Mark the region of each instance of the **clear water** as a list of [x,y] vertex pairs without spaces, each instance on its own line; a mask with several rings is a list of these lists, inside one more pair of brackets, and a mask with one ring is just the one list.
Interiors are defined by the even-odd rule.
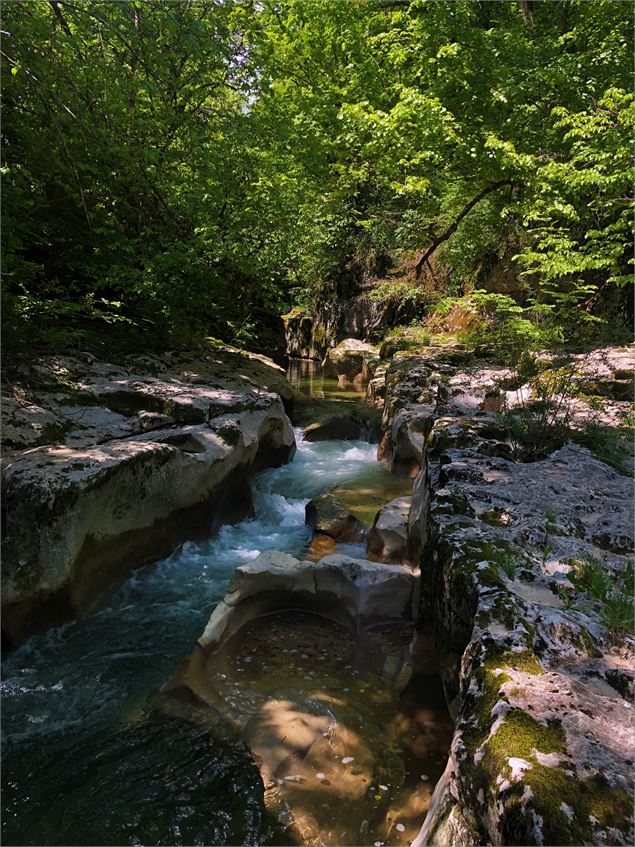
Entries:
[[[386,470],[376,462],[376,446],[363,442],[328,442],[309,444],[300,441],[292,464],[260,474],[255,481],[255,519],[223,528],[215,538],[202,543],[187,543],[158,565],[138,571],[107,597],[93,615],[34,637],[4,658],[2,683],[3,787],[2,843],[6,844],[281,844],[284,838],[264,813],[260,776],[245,750],[225,745],[200,730],[172,719],[144,716],[143,707],[149,695],[160,687],[200,634],[214,605],[221,599],[236,566],[270,548],[300,555],[309,541],[303,511],[309,499],[337,482],[379,481]],[[351,545],[350,554],[363,555],[363,548]]]

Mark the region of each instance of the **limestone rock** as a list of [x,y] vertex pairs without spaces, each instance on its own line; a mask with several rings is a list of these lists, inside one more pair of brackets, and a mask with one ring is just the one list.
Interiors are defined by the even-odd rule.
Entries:
[[[258,766],[264,785],[266,806],[282,820],[299,843],[325,844],[335,818],[344,843],[353,843],[359,833],[372,828],[379,838],[391,829],[390,817],[397,813],[412,837],[417,830],[401,755],[395,750],[427,727],[397,710],[398,720],[387,722],[391,704],[398,708],[398,694],[412,672],[413,615],[417,604],[417,576],[407,568],[336,556],[326,557],[316,564],[272,550],[238,567],[223,601],[216,608],[195,648],[164,687],[155,703],[171,715],[177,707],[190,720],[219,732],[216,717],[221,714],[232,737],[246,744]],[[427,708],[424,714],[435,721],[435,743],[444,748],[451,729],[445,713]],[[379,806],[367,789],[373,779],[392,784]],[[314,801],[326,792],[332,797],[328,806]],[[421,785],[418,796],[425,802],[427,789]]]
[[[387,370],[382,447],[392,462],[418,462],[422,468],[415,481],[409,523],[410,555],[422,565],[422,618],[435,622],[447,700],[457,721],[447,771],[435,790],[432,806],[415,844],[629,844],[633,841],[632,794],[634,748],[630,694],[635,663],[635,639],[622,630],[617,637],[608,627],[603,602],[582,589],[571,574],[578,561],[605,572],[611,597],[620,590],[633,545],[632,491],[629,479],[572,442],[540,461],[516,463],[504,424],[496,417],[497,399],[510,375],[498,367],[434,354],[395,360]],[[632,352],[603,350],[589,356],[596,364],[578,361],[579,378],[604,380],[612,397],[597,414],[601,421],[617,420],[628,409],[616,399],[614,383],[623,381]],[[428,406],[428,432],[421,447],[408,431],[423,405]],[[596,410],[582,400],[576,412],[579,422],[593,421]]]
[[310,424],[303,429],[303,439],[310,442],[329,440],[354,440],[361,439],[364,434],[364,430],[363,423],[357,418],[351,415],[341,414],[330,416],[323,420]]
[[338,500],[336,491],[329,491],[310,501],[306,507],[306,522],[315,532],[327,535],[341,542],[348,542],[357,541],[363,538],[366,529],[361,521],[356,517]]
[[[9,423],[9,446],[2,464],[4,534],[2,564],[3,631],[17,642],[32,631],[80,614],[118,575],[169,553],[182,540],[212,533],[224,521],[246,516],[252,510],[248,478],[257,470],[289,460],[295,448],[294,433],[279,395],[258,386],[282,384],[284,371],[258,357],[240,357],[232,350],[222,350],[203,358],[187,354],[137,357],[136,366],[153,372],[133,375],[126,367],[97,361],[89,356],[40,359],[29,371],[27,386],[5,391],[15,402],[2,410]],[[289,385],[282,392],[292,400]]]
[[373,370],[379,363],[378,349],[373,345],[350,337],[339,343],[336,347],[329,350],[323,362],[325,375],[337,376],[339,383],[344,385],[350,382],[356,382],[367,381],[372,375]]
[[288,608],[318,611],[338,622],[345,622],[356,627],[379,621],[396,620],[412,620],[418,599],[417,572],[405,566],[380,564],[337,554],[324,557],[319,562],[301,561],[289,555],[275,551],[269,551],[238,567],[231,581],[224,599],[215,609],[198,643],[208,651],[214,649],[248,621],[263,614]]
[[324,354],[325,345],[323,340],[321,345],[315,337],[315,328],[313,319],[299,310],[294,310],[283,317],[286,346],[286,352],[289,357],[305,359],[321,359]]
[[367,405],[380,409],[383,408],[386,389],[386,366],[380,365],[375,368],[373,376],[368,382],[366,399]]
[[367,546],[368,553],[384,562],[402,562],[408,558],[408,523],[412,497],[402,497],[394,500],[385,505],[378,513],[368,535]]
[[428,513],[430,497],[430,484],[428,472],[428,463],[424,461],[424,466],[416,478],[413,487],[410,510],[408,518],[408,556],[411,562],[420,562],[428,539],[429,528],[428,523]]

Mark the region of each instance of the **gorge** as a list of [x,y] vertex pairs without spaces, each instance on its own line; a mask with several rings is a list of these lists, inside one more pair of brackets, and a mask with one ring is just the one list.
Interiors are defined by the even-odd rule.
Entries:
[[[5,460],[5,498],[22,524],[21,507],[70,536],[65,570],[42,549],[32,560],[3,557],[10,639],[25,639],[27,622],[50,623],[49,611],[81,618],[23,641],[4,660],[5,769],[10,796],[4,834],[17,843],[36,843],[55,828],[60,843],[96,841],[104,820],[90,811],[95,793],[108,803],[110,839],[178,843],[466,843],[547,843],[553,830],[606,843],[628,843],[630,693],[634,676],[628,640],[614,645],[594,605],[568,578],[575,557],[591,554],[619,571],[625,567],[633,533],[627,479],[573,443],[539,462],[518,463],[491,403],[510,373],[456,344],[399,353],[384,361],[372,347],[343,343],[337,374],[326,378],[315,365],[295,363],[290,384],[274,363],[224,348],[199,357],[154,357],[151,369],[73,359],[43,361],[35,366],[9,420],[13,451]],[[166,478],[162,464],[148,464],[142,484],[116,490],[151,497],[155,486],[174,486],[177,520],[137,508],[133,547],[122,564],[121,543],[104,505],[113,473],[129,473],[126,459],[89,480],[76,499],[51,485],[50,462],[65,482],[103,451],[111,461],[128,444],[167,446],[174,467]],[[621,398],[633,350],[605,349],[579,368]],[[104,552],[96,580],[72,554],[88,536]],[[33,447],[53,414],[67,447]],[[30,493],[46,481],[47,499],[21,501],[20,464],[28,463]],[[565,788],[571,814],[549,806],[552,779]],[[577,491],[591,474],[597,486],[593,501],[580,510]],[[179,479],[206,479],[213,467],[212,485],[188,484],[189,510],[180,499]],[[156,565],[137,570],[167,543],[174,551]],[[205,453],[207,432],[219,439],[226,452]],[[619,414],[627,400],[608,400],[603,414]],[[86,602],[58,606],[60,589]],[[611,712],[610,737],[593,717]],[[69,794],[83,815],[64,815]],[[200,463],[192,478],[180,454]],[[318,421],[326,440],[307,441]],[[102,510],[85,519],[91,495]],[[42,598],[42,585],[53,586],[54,603]],[[301,425],[291,429],[280,400]],[[67,398],[69,373],[80,391]],[[186,541],[163,531],[166,520]],[[34,567],[36,578],[21,578],[23,568]],[[365,432],[379,438],[379,446],[359,437]],[[121,584],[124,564],[134,572]],[[18,534],[15,549],[29,552]],[[544,518],[555,497],[557,513]]]

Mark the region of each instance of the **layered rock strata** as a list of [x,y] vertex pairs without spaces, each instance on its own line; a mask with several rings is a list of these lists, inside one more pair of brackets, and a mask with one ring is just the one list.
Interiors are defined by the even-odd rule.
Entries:
[[290,405],[294,397],[281,369],[262,357],[249,357],[231,349],[218,349],[205,356],[147,356],[120,365],[98,362],[91,355],[40,360],[3,388],[3,432],[6,453],[2,463],[3,485],[2,630],[14,643],[36,630],[81,614],[117,576],[170,553],[180,541],[212,534],[222,523],[247,517],[251,510],[249,477],[259,469],[288,461],[295,450],[294,434],[281,398]]

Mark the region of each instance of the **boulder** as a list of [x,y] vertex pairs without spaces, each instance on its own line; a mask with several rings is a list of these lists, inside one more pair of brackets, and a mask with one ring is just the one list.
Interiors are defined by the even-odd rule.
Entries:
[[368,535],[367,550],[369,555],[384,562],[402,562],[408,558],[408,524],[412,497],[400,497],[386,504],[378,513]]
[[352,415],[338,414],[310,424],[303,429],[302,434],[305,441],[312,442],[330,440],[357,440],[362,438],[364,434],[364,426],[362,421]]
[[336,376],[341,384],[366,382],[379,364],[378,348],[369,343],[350,338],[344,340],[328,351],[323,362],[324,372],[326,376]]
[[[245,357],[242,368],[232,376],[227,365],[219,365],[214,379],[211,361],[165,357],[144,366],[179,369],[179,375],[131,375],[126,368],[85,358],[42,359],[29,376],[29,389],[18,395],[20,415],[12,405],[5,411],[11,423],[10,444],[2,463],[3,493],[2,617],[4,634],[15,644],[34,631],[81,614],[107,586],[129,570],[169,554],[181,541],[212,534],[222,523],[247,516],[252,508],[248,479],[256,470],[288,461],[295,450],[294,433],[279,395],[256,387],[253,376],[266,374],[266,362]],[[57,424],[54,442],[36,446],[53,431],[42,427],[42,409],[46,407]],[[279,369],[271,365],[275,384]]]
[[[316,611],[355,629],[374,623],[399,620],[412,621],[418,602],[418,572],[402,565],[386,565],[336,554],[323,557],[319,562],[303,561],[278,551],[268,551],[237,568],[224,598],[214,610],[198,643],[209,655],[250,620],[273,611],[287,609]],[[166,685],[173,688],[174,679]]]
[[364,537],[366,530],[364,524],[347,509],[338,499],[336,491],[329,491],[310,501],[306,507],[306,522],[315,533],[327,535],[340,542],[348,542],[359,541]]

